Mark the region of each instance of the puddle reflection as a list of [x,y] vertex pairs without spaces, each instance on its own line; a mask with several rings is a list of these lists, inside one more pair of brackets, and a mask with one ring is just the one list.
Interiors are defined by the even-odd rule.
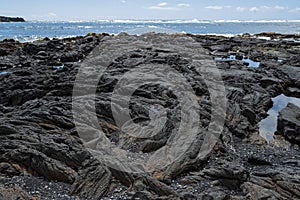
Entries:
[[3,71],[5,72],[0,72],[0,75],[3,75],[10,74],[10,72]]
[[[243,56],[241,60],[242,62],[250,64],[247,66],[249,67],[253,67],[255,68],[259,67],[260,63],[261,62],[257,62],[252,60],[245,56]],[[216,57],[215,60],[218,61],[228,61],[239,60],[236,57],[236,55],[231,55],[228,57],[224,57],[226,58],[220,57]]]
[[283,94],[280,95],[274,98],[272,98],[273,103],[273,107],[268,111],[268,117],[259,122],[259,132],[262,137],[263,137],[269,142],[273,140],[274,133],[276,132],[277,128],[277,119],[280,111],[286,107],[288,103],[292,103],[300,107],[300,98],[290,97],[288,97]]

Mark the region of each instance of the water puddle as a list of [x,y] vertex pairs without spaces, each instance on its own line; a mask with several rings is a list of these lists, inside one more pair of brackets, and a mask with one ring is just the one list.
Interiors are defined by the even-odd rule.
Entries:
[[54,69],[63,69],[64,68],[64,64],[63,64],[59,66],[53,66]]
[[4,72],[0,72],[0,75],[3,75],[10,74],[10,72],[2,71]]
[[288,97],[283,94],[280,95],[273,98],[272,99],[273,103],[273,107],[268,111],[268,117],[259,122],[259,135],[266,139],[267,142],[269,142],[273,140],[274,133],[276,132],[277,128],[277,119],[280,111],[286,107],[288,103],[292,103],[300,107],[300,98],[290,97]]
[[[241,60],[242,62],[250,64],[248,66],[248,67],[252,67],[255,68],[259,67],[260,63],[261,62],[257,62],[252,60],[245,56],[243,56]],[[218,61],[228,61],[239,60],[236,57],[236,55],[231,55],[228,57],[224,57],[226,58],[220,57],[216,57],[215,60]]]

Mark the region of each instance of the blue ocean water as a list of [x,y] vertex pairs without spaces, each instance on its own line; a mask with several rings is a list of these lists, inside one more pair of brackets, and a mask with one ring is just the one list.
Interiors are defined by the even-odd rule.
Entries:
[[127,32],[133,34],[140,34],[153,31],[156,32],[162,32],[173,33],[177,32],[181,33],[202,34],[235,34],[250,33],[252,34],[264,32],[272,32],[296,34],[300,34],[300,21],[218,21],[180,20],[173,20],[169,21],[165,20],[149,20],[145,21],[141,20],[103,20],[101,21],[80,21],[58,22],[39,22],[11,23],[0,23],[0,40],[7,38],[12,38],[21,41],[30,41],[45,37],[67,37],[72,36],[85,35],[90,32],[101,33],[105,32],[111,34],[117,34],[121,32]]

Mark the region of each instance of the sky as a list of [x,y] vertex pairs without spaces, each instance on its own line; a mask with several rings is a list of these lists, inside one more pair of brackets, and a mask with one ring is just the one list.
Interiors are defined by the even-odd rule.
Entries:
[[11,16],[19,16],[23,17],[27,20],[44,20],[51,21],[80,20],[120,19],[179,19],[218,20],[300,20],[300,0],[171,0],[104,0],[44,0],[0,0],[0,15]]

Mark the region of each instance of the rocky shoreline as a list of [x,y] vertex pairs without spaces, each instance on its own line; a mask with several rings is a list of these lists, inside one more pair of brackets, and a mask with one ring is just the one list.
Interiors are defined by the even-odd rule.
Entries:
[[25,20],[23,18],[19,17],[10,17],[0,16],[0,22],[25,22]]
[[[279,115],[277,132],[274,139],[269,145],[259,134],[258,123],[267,116],[267,112],[272,106],[272,97],[282,94],[292,97],[300,98],[300,48],[299,35],[286,35],[271,33],[262,33],[255,36],[246,34],[230,38],[221,36],[205,35],[178,35],[148,34],[140,36],[96,34],[71,38],[51,39],[46,38],[29,43],[21,43],[11,39],[0,41],[0,199],[154,199],[262,199],[300,199],[300,158],[299,140],[300,118],[299,108],[290,103]],[[121,48],[116,50],[116,55],[122,54],[110,64],[99,82],[95,103],[98,122],[106,135],[112,142],[128,152],[145,156],[153,153],[167,145],[179,121],[181,107],[175,95],[164,86],[156,85],[144,85],[134,92],[130,102],[131,117],[140,125],[150,120],[149,108],[156,103],[166,108],[168,118],[164,129],[155,137],[140,139],[124,135],[116,123],[110,109],[112,92],[122,74],[144,65],[167,65],[179,72],[188,80],[199,100],[201,131],[205,131],[211,118],[212,108],[210,95],[203,79],[204,74],[198,74],[193,67],[193,61],[171,48],[150,47],[142,43],[147,40],[155,41],[158,37],[170,41],[187,41],[187,45],[179,49],[198,48],[201,55],[190,53],[192,57],[206,64],[215,59],[214,70],[220,71],[227,94],[227,102],[225,124],[217,142],[205,158],[198,159],[197,155],[203,140],[200,135],[188,149],[187,154],[170,167],[153,173],[141,174],[119,171],[104,164],[85,148],[74,123],[72,109],[72,97],[75,78],[83,62],[98,48],[102,51],[108,50],[110,44],[128,44],[129,52],[122,52]],[[249,67],[247,60],[259,63],[259,67]],[[90,109],[90,102],[86,102],[85,109]],[[131,44],[138,44],[141,48],[134,48]],[[81,123],[88,119],[84,115]],[[226,59],[233,55],[235,59]]]

